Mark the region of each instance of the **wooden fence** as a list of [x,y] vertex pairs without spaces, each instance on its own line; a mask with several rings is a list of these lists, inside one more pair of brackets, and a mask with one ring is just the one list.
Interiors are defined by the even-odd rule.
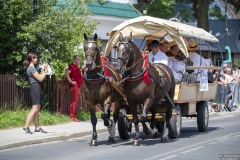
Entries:
[[[70,104],[70,99],[69,84],[65,77],[60,80],[56,80],[54,75],[51,76],[51,78],[48,74],[45,79],[41,84],[42,89],[43,93],[43,108],[48,110],[51,112],[55,112],[63,114],[69,114]],[[19,78],[19,76],[11,75],[0,75],[0,109],[3,107],[13,110],[14,110],[15,106],[20,104],[25,107],[26,106],[30,107],[31,105],[30,97],[29,92],[29,88],[25,88],[19,87],[16,84]],[[83,106],[83,99],[81,95],[80,98],[77,104],[77,112],[81,109],[88,111]]]

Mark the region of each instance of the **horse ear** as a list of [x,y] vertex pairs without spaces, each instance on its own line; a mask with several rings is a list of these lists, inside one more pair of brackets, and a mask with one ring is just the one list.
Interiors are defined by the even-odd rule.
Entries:
[[121,42],[123,39],[123,35],[120,31],[119,36],[119,41]]
[[84,34],[84,38],[86,42],[88,39],[87,35],[86,34],[85,32]]
[[96,33],[94,35],[94,41],[98,41],[97,40],[98,37]]
[[130,33],[129,42],[132,40],[132,30]]

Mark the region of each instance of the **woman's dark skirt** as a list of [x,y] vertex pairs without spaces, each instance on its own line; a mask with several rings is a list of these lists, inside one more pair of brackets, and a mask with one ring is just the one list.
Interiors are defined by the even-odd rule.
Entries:
[[33,105],[39,104],[42,105],[42,94],[41,87],[39,83],[32,83],[30,86],[30,94],[32,106]]

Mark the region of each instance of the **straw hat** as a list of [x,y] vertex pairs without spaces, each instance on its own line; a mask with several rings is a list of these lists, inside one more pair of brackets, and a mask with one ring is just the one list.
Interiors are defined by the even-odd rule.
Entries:
[[188,51],[195,51],[198,46],[198,43],[194,41],[193,41],[189,42],[189,44],[187,46]]
[[160,43],[162,45],[167,43],[168,45],[169,43],[169,41],[165,40],[161,40]]
[[175,41],[174,40],[170,42],[170,47],[177,45]]

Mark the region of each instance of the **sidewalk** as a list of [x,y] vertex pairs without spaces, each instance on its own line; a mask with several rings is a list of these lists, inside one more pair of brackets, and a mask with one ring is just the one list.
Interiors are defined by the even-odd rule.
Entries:
[[[92,133],[92,125],[90,120],[86,121],[76,122],[71,122],[63,124],[58,125],[46,126],[42,126],[43,129],[49,133],[46,134],[33,132],[33,134],[26,134],[22,132],[22,128],[16,128],[12,129],[0,130],[0,150],[8,149],[17,147],[30,145],[33,144],[44,143],[53,141],[66,140],[73,138],[78,138],[82,136],[91,135]],[[214,117],[232,114],[240,114],[240,109],[239,107],[236,111],[230,112],[210,112],[210,117]],[[104,126],[103,121],[99,118],[97,125],[97,132],[100,133],[107,132],[107,128]],[[29,130],[34,131],[34,126],[31,126]],[[183,121],[187,120],[187,118],[183,118]]]
[[[0,150],[8,149],[23,146],[34,144],[50,142],[50,141],[67,140],[73,138],[77,138],[82,136],[91,135],[92,133],[92,125],[90,120],[86,121],[76,122],[71,122],[63,124],[58,125],[46,126],[42,126],[43,129],[48,132],[47,134],[41,133],[37,133],[33,132],[33,134],[26,134],[22,132],[22,128],[16,128],[12,129],[0,130]],[[102,120],[98,120],[97,127],[97,132],[100,133],[108,131],[104,125]],[[34,126],[30,126],[30,130],[34,132]]]

